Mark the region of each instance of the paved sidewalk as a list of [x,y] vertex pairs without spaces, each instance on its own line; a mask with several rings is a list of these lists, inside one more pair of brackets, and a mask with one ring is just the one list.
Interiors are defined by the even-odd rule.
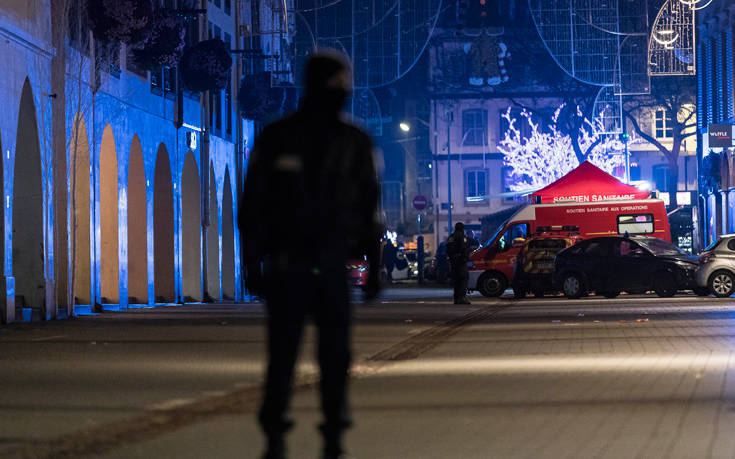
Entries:
[[[458,308],[439,296],[422,300],[391,298],[372,306],[359,306],[355,333],[356,361],[351,391],[356,425],[345,440],[350,452],[356,459],[431,458],[732,458],[735,452],[735,355],[735,301],[688,297],[661,300],[651,297],[629,297],[613,300],[591,298],[572,302],[560,299],[518,301],[475,299],[475,305]],[[254,419],[259,395],[257,377],[212,392],[191,392],[189,398],[159,404],[158,411],[136,411],[120,418],[122,424],[105,424],[99,458],[259,458],[263,442]],[[294,399],[293,414],[298,424],[288,439],[292,458],[318,458],[319,440],[315,427],[320,421],[314,378],[312,335],[304,348],[301,385]],[[77,433],[67,438],[89,441]],[[239,332],[251,329],[240,322]],[[140,422],[141,431],[136,432],[134,422]]]

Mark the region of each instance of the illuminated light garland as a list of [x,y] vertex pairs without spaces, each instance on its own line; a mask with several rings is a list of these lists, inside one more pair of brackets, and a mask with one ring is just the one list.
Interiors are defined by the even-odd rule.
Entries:
[[[507,185],[513,191],[522,191],[539,189],[560,178],[579,166],[579,161],[573,149],[571,136],[561,132],[557,127],[558,118],[565,105],[556,108],[551,124],[547,126],[546,132],[540,129],[540,124],[534,121],[531,114],[524,109],[521,113],[521,121],[530,127],[530,136],[522,137],[519,127],[519,120],[511,116],[510,108],[501,116],[508,122],[508,128],[498,145],[498,149],[504,156],[504,164],[511,168],[512,182]],[[616,136],[604,135],[602,112],[592,121],[585,118],[579,133],[579,145],[582,151],[586,151],[601,135],[604,139],[588,153],[587,160],[603,170],[611,174],[618,168],[625,165],[625,144]],[[639,142],[632,138],[629,144]],[[578,115],[582,116],[581,110],[577,108]]]
[[679,0],[680,2],[681,3],[687,6],[696,11],[700,10],[705,8],[711,4],[713,0],[708,0],[704,5],[698,6],[697,5],[703,1],[706,1],[704,0]]

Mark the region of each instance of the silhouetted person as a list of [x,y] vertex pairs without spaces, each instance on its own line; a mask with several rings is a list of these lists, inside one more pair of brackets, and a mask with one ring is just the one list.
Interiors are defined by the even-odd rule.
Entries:
[[455,231],[447,238],[447,253],[451,267],[451,276],[454,289],[454,304],[471,304],[467,296],[467,292],[469,273],[467,263],[469,259],[470,250],[464,230],[464,225],[461,221],[455,224]]
[[247,268],[246,285],[251,292],[265,296],[268,314],[268,363],[264,395],[258,419],[268,441],[265,458],[285,458],[284,434],[293,426],[287,415],[291,395],[294,368],[306,316],[312,315],[318,330],[318,361],[321,373],[320,391],[324,421],[320,428],[324,441],[323,458],[337,458],[342,454],[341,435],[351,424],[347,395],[347,382],[350,363],[350,331],[352,316],[346,272],[346,260],[367,256],[370,270],[366,294],[368,298],[377,294],[378,286],[380,228],[377,222],[378,185],[372,155],[372,142],[366,133],[340,119],[341,109],[349,95],[351,78],[349,67],[336,55],[319,53],[310,58],[305,71],[305,94],[298,112],[266,127],[256,141],[250,159],[239,216]]

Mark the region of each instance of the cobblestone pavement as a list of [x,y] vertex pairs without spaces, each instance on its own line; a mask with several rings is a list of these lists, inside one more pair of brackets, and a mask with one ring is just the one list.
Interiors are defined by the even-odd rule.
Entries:
[[[593,297],[571,301],[561,298],[516,300],[473,297],[473,305],[457,307],[447,301],[451,293],[437,290],[422,298],[418,289],[413,299],[405,291],[372,305],[358,305],[355,334],[355,361],[351,391],[356,424],[345,441],[353,457],[360,459],[403,458],[728,458],[735,457],[735,359],[735,301],[682,295],[671,299],[624,295],[612,300]],[[262,311],[256,304],[215,307],[191,306],[109,314],[62,323],[0,327],[1,384],[6,388],[0,396],[0,454],[6,457],[203,458],[258,458],[263,444],[254,420],[263,361]],[[292,412],[298,423],[288,439],[292,458],[317,458],[319,442],[315,427],[320,420],[314,383],[313,335],[307,335]]]

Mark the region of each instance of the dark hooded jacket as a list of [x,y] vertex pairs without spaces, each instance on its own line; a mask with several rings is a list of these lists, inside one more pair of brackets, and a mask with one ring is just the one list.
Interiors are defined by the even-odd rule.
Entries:
[[373,147],[368,135],[356,127],[340,119],[339,112],[347,96],[343,91],[324,87],[323,82],[339,68],[327,58],[324,62],[316,62],[307,77],[307,92],[299,111],[266,127],[257,139],[249,159],[248,170],[238,217],[249,280],[255,280],[261,261],[269,259],[274,269],[281,270],[296,266],[332,270],[344,270],[346,259],[368,257],[378,261],[380,229],[376,222],[379,189],[372,155]]

